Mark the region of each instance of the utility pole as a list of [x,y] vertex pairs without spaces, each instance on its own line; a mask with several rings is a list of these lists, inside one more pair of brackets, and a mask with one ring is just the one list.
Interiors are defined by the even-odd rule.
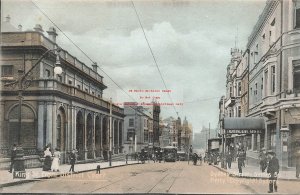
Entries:
[[112,166],[112,98],[110,98],[110,113],[109,128],[109,166]]
[[210,139],[210,122],[209,125],[209,138],[207,139]]

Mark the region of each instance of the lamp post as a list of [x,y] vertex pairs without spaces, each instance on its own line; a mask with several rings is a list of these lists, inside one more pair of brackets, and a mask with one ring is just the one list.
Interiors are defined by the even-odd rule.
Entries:
[[[29,76],[31,76],[33,69],[39,65],[41,61],[45,58],[48,53],[55,51],[56,57],[56,61],[54,71],[55,74],[60,74],[62,73],[62,69],[60,66],[60,62],[58,53],[62,49],[58,48],[54,48],[56,49],[50,49],[46,51],[30,69],[25,73],[25,68],[24,70],[20,69],[18,71],[19,77],[16,81],[5,84],[4,86],[7,87],[17,88],[18,94],[18,98],[19,102],[18,107],[18,127],[17,138],[18,146],[16,150],[16,155],[14,169],[16,171],[25,171],[24,158],[24,152],[21,145],[21,140],[22,120],[22,111],[23,97],[23,93],[31,84],[32,79],[28,79]],[[25,54],[24,57],[25,59]]]

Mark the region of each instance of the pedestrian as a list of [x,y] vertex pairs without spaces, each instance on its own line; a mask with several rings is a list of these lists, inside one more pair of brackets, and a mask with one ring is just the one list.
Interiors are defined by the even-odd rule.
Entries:
[[269,173],[269,189],[268,193],[273,193],[273,187],[276,193],[278,189],[277,183],[277,179],[279,172],[279,162],[277,158],[276,157],[274,152],[269,152],[268,155],[269,160],[269,164],[267,170],[268,175]]
[[17,152],[16,150],[17,148],[16,149],[16,144],[14,144],[12,149],[11,152],[11,163],[9,172],[12,173],[12,169],[14,169],[15,160]]
[[101,166],[99,165],[101,164],[97,165],[96,170],[96,174],[100,174]]
[[152,159],[155,164],[156,161],[156,157],[154,153],[152,155]]
[[69,158],[71,166],[69,170],[69,172],[72,172],[70,171],[75,172],[74,170],[74,166],[76,161],[76,157],[75,150],[74,148],[69,156]]
[[267,162],[266,149],[265,151],[264,147],[260,153],[259,157],[260,161],[260,167],[262,172],[265,172],[265,170],[267,166]]
[[193,160],[193,164],[196,165],[197,163],[198,156],[195,152],[192,157]]
[[296,156],[296,178],[299,178],[300,170],[300,150],[298,150],[298,153],[297,151],[295,158]]
[[200,165],[202,165],[202,155],[200,153],[199,158]]
[[59,172],[59,167],[61,154],[58,148],[56,148],[53,154],[53,158],[51,168],[52,171],[56,171]]
[[231,169],[232,157],[231,151],[230,153],[229,151],[226,155],[226,158],[227,166],[230,170]]
[[242,170],[244,154],[243,150],[240,148],[239,147],[237,155],[238,165],[239,174],[241,177],[242,173]]
[[43,167],[43,171],[50,171],[51,169],[52,161],[51,156],[52,158],[52,152],[51,154],[50,146],[46,146],[46,148],[44,152],[44,156],[45,158]]

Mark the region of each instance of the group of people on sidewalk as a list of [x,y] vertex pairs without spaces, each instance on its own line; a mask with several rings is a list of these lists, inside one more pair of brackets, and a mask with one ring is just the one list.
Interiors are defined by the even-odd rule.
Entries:
[[48,145],[44,151],[44,158],[45,158],[43,167],[43,171],[55,171],[59,172],[60,159],[61,155],[61,154],[58,148],[57,147],[53,153],[52,153],[49,146]]
[[[46,146],[45,150],[44,151],[44,158],[45,158],[43,167],[43,171],[55,171],[59,172],[59,168],[60,164],[61,154],[58,148],[56,148],[52,154],[50,147],[51,146]],[[76,151],[77,150],[73,149],[69,156],[69,161],[71,166],[69,170],[69,172],[75,172],[74,169],[75,163],[77,158],[76,155]]]

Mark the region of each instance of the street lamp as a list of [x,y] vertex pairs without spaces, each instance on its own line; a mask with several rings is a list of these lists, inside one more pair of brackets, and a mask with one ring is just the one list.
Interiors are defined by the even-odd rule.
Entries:
[[58,47],[56,48],[47,50],[37,61],[25,74],[24,71],[26,70],[18,70],[19,76],[19,77],[16,81],[8,83],[3,86],[8,87],[12,87],[13,89],[17,87],[19,103],[18,108],[19,112],[18,113],[18,134],[17,132],[18,139],[17,137],[18,142],[18,146],[16,150],[16,154],[14,170],[17,171],[25,171],[24,158],[24,152],[21,146],[21,140],[22,120],[22,111],[23,97],[23,93],[31,84],[32,79],[27,78],[31,76],[33,69],[39,65],[41,61],[45,58],[48,53],[55,51],[56,57],[56,61],[54,71],[55,74],[61,74],[62,70],[59,58],[59,52],[62,50]]

